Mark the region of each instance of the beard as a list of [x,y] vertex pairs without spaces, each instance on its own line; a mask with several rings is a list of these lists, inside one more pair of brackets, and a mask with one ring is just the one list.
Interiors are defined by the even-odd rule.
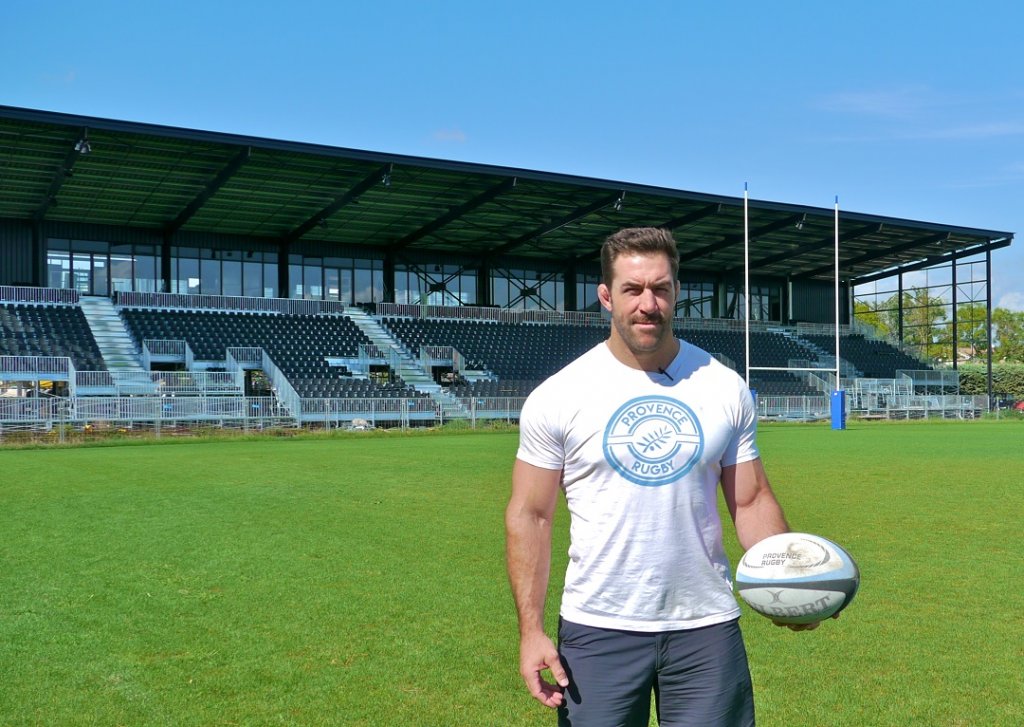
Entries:
[[[636,355],[650,353],[658,350],[669,339],[674,336],[670,321],[666,320],[664,316],[657,314],[649,316],[643,315],[634,316],[627,320],[613,317],[613,324],[620,338],[631,352]],[[652,324],[657,327],[649,331],[644,331],[637,328],[637,324]]]

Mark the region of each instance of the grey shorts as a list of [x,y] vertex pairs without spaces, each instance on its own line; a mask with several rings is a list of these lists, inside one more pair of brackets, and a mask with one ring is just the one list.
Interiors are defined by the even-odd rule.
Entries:
[[697,629],[655,633],[602,629],[559,620],[559,652],[570,681],[563,704],[558,710],[559,727],[648,727],[652,692],[655,697],[658,721],[662,727],[749,727],[755,724],[752,686],[742,637],[737,620]]

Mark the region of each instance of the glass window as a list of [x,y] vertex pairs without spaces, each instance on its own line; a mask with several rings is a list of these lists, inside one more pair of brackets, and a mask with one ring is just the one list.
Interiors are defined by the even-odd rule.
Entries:
[[110,260],[112,287],[114,291],[131,291],[133,282],[133,259],[131,253],[116,252],[111,254]]
[[341,294],[339,299],[348,306],[354,303],[354,295],[353,274],[351,268],[339,269],[340,276]]
[[199,260],[192,258],[178,258],[176,262],[177,271],[174,276],[174,280],[172,286],[172,291],[181,294],[194,294],[199,292]]
[[204,259],[200,261],[200,292],[204,294],[213,295],[219,295],[221,292],[221,261],[214,259]]
[[397,265],[394,276],[395,302],[400,304],[408,302],[407,296],[408,288],[408,274]]
[[681,281],[680,286],[680,292],[676,307],[677,317],[690,318],[714,318],[713,302],[714,298],[714,282],[693,282]]
[[92,290],[94,295],[109,295],[109,280],[106,255],[94,254],[92,261]]
[[[766,321],[771,320],[777,321],[781,320],[781,289],[776,286],[756,285],[750,285],[750,319]],[[726,317],[743,321],[746,315],[744,290],[743,286],[728,285],[726,292]]]
[[157,292],[160,288],[158,271],[158,258],[152,255],[143,255],[135,254],[135,290],[141,292]]
[[355,273],[354,280],[355,280],[354,289],[354,303],[372,302],[374,298],[372,270],[366,269],[357,269],[353,272]]
[[263,268],[263,297],[278,297],[278,265],[275,263],[264,263]]
[[324,276],[325,298],[331,300],[340,300],[340,275],[337,268],[326,268],[324,271]]
[[290,264],[288,269],[289,271],[289,284],[291,292],[288,297],[300,300],[303,296],[303,269],[302,265]]
[[308,260],[302,267],[303,275],[302,283],[303,291],[302,297],[306,299],[318,300],[323,298],[323,268],[318,264],[309,264]]
[[538,299],[538,304],[541,309],[548,309],[557,308],[557,283],[553,280],[548,280],[540,283],[538,290],[539,294]]
[[477,305],[477,279],[475,273],[463,273],[459,278],[460,291],[459,292],[461,301],[463,305]]
[[597,289],[600,282],[600,276],[593,274],[578,274],[577,279],[577,310],[596,311],[601,309],[597,293]]
[[[78,290],[84,294],[109,295],[111,291],[132,291],[154,292],[161,289],[160,271],[160,257],[155,245],[112,244],[104,241],[85,240],[47,239],[47,279],[49,284]],[[71,250],[70,256],[64,250]]]
[[83,254],[82,253],[73,254],[72,261],[72,287],[79,292],[88,295],[92,293],[91,286],[91,255],[87,253]]
[[224,260],[222,264],[222,294],[228,296],[238,296],[242,295],[242,263],[236,260]]
[[263,263],[246,261],[243,265],[243,284],[242,295],[249,297],[262,297],[263,293]]
[[371,300],[374,302],[382,302],[384,299],[384,274],[380,261],[374,261],[376,263],[372,272],[372,285]]
[[[47,283],[48,287],[57,288],[67,288],[71,286],[70,263],[70,252],[56,251],[51,248],[47,255]],[[67,242],[65,241],[53,241],[56,242]]]
[[509,282],[505,277],[496,275],[492,277],[492,303],[499,307],[507,307],[509,303]]
[[109,243],[103,241],[83,240],[71,240],[71,249],[75,252],[106,253],[109,248]]

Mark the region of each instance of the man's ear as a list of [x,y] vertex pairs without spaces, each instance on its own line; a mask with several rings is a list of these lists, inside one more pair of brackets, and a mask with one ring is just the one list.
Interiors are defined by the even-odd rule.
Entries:
[[611,297],[611,292],[607,285],[600,283],[597,290],[599,300],[602,306],[611,313],[612,308]]

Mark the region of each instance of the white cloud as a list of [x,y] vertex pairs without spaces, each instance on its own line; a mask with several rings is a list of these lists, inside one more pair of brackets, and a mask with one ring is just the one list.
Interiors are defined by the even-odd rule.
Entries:
[[947,179],[937,185],[948,189],[980,189],[995,188],[1013,185],[1019,185],[1024,179],[1024,163],[1009,163],[999,168],[994,169],[986,175],[960,179]]
[[817,100],[814,105],[823,110],[839,113],[846,113],[894,118],[904,118],[913,117],[938,105],[938,101],[926,87],[908,87],[903,89],[859,91],[842,91],[826,95]]
[[[973,99],[965,97],[942,96],[926,86],[910,86],[901,88],[858,91],[840,91],[822,96],[812,102],[813,108],[830,113],[865,118],[873,118],[890,126],[875,127],[833,137],[831,141],[850,142],[921,141],[978,141],[1024,136],[1024,123],[1015,110],[1009,113],[989,113],[987,118],[977,120],[979,108],[989,108],[1000,99]],[[957,115],[961,120],[954,122],[949,119]],[[1018,103],[1010,108],[1018,109]]]
[[465,143],[469,137],[460,129],[456,128],[451,129],[441,129],[433,131],[432,138],[436,141],[447,143]]
[[1024,311],[1024,292],[1011,292],[1001,296],[996,306],[1000,308],[1004,308],[1015,311]]
[[919,131],[908,136],[912,138],[946,140],[967,140],[996,138],[1010,136],[1024,135],[1024,122],[1016,121],[995,121],[984,123]]
[[77,69],[69,69],[60,73],[45,73],[40,76],[41,80],[47,84],[51,84],[69,86],[74,84],[77,80]]

